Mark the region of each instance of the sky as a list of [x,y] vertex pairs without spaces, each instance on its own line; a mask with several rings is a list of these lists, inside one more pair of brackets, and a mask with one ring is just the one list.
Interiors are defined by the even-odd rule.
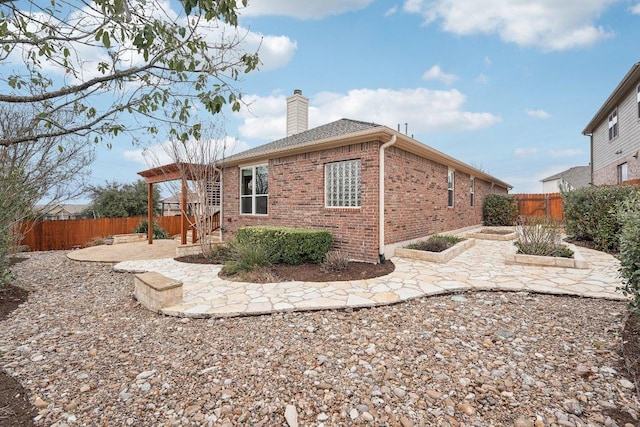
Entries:
[[[248,7],[240,11],[239,27],[252,41],[261,40],[259,70],[246,75],[236,85],[249,105],[237,113],[225,112],[223,119],[227,139],[235,141],[235,152],[285,137],[286,98],[299,88],[309,100],[309,128],[344,118],[378,123],[407,133],[419,141],[486,172],[514,186],[511,193],[542,193],[542,179],[571,167],[589,164],[589,138],[581,132],[634,63],[640,61],[640,1],[618,0],[408,0],[402,1],[360,0],[249,0]],[[145,142],[135,147],[128,140],[115,140],[111,149],[98,146],[91,179],[97,186],[109,181],[130,182],[140,178],[136,173],[150,166],[144,156]],[[155,141],[147,141],[147,150],[159,152]]]

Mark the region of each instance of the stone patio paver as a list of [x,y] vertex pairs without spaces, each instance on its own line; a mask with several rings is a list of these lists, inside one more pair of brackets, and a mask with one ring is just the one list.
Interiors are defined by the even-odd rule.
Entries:
[[314,282],[290,282],[259,284],[228,281],[218,277],[221,266],[183,263],[171,259],[135,260],[120,262],[114,266],[115,271],[130,272],[153,271],[183,282],[184,299],[180,304],[162,309],[162,313],[173,316],[196,317],[225,317],[278,312],[376,306],[395,303],[421,297],[470,290],[498,290],[525,291],[622,300],[626,299],[616,288],[622,284],[618,276],[619,263],[612,255],[580,247],[580,252],[589,264],[589,269],[578,270],[569,268],[508,265],[504,262],[505,255],[516,251],[512,241],[477,240],[475,245],[446,264],[396,258],[391,259],[397,267],[393,273],[379,278],[347,282],[320,283]]

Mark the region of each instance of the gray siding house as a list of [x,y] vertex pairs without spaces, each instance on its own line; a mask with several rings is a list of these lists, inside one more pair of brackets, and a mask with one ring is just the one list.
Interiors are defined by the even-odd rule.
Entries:
[[591,181],[593,185],[611,185],[623,183],[624,181],[640,179],[640,162],[639,158],[640,146],[640,62],[634,64],[588,124],[582,133],[590,137],[591,169]]

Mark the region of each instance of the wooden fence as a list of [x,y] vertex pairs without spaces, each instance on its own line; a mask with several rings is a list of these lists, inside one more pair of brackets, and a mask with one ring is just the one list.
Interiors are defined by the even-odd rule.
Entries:
[[[123,234],[132,233],[146,217],[131,217],[129,218],[106,218],[92,219],[58,220],[26,222],[23,228],[26,232],[21,244],[29,247],[31,251],[64,250],[87,246],[93,240],[117,234]],[[170,235],[180,234],[181,228],[181,216],[163,216],[153,218]]]
[[514,194],[515,199],[518,207],[519,215],[524,216],[544,216],[556,219],[563,219],[563,203],[560,193],[550,193],[548,194]]

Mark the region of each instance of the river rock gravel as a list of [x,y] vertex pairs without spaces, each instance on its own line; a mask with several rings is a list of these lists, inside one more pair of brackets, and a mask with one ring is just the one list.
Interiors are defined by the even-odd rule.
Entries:
[[[396,305],[358,310],[302,312],[227,319],[190,319],[159,316],[144,309],[133,298],[132,275],[113,272],[109,264],[70,262],[62,251],[29,254],[29,260],[13,266],[20,285],[33,291],[28,300],[5,320],[0,335],[0,365],[27,389],[38,412],[35,423],[40,426],[365,426],[637,426],[640,409],[633,385],[625,375],[620,358],[621,331],[627,310],[623,302],[521,293],[482,292],[424,298]],[[614,414],[624,413],[625,422]]]

